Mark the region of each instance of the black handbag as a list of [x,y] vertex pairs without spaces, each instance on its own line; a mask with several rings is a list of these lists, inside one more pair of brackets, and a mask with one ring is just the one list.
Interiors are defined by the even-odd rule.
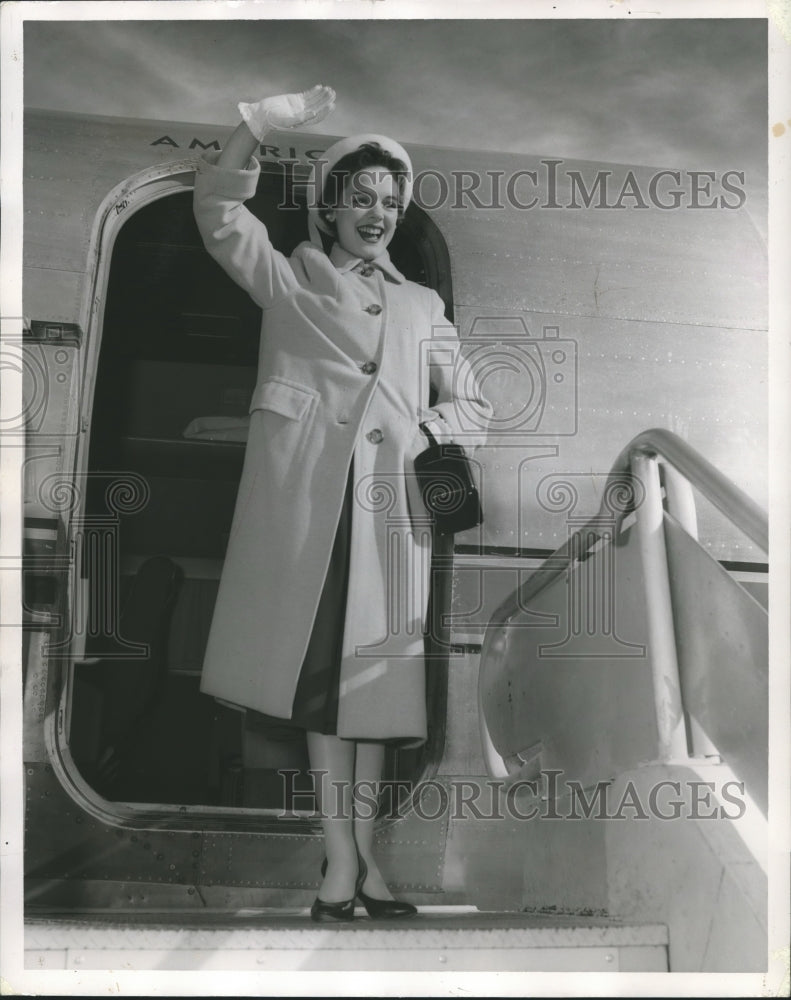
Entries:
[[437,531],[441,534],[453,534],[482,524],[483,514],[478,490],[472,476],[469,460],[462,446],[457,444],[438,444],[426,423],[421,423],[420,428],[432,444],[414,458],[414,467],[424,506],[432,517]]

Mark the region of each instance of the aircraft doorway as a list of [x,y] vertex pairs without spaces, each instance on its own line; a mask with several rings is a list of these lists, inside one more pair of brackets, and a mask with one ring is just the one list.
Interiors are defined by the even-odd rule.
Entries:
[[[294,731],[289,739],[274,739],[239,712],[199,692],[200,671],[231,522],[244,453],[243,440],[196,440],[183,434],[195,418],[210,416],[237,423],[245,417],[256,376],[260,311],[205,252],[192,215],[192,191],[180,190],[147,204],[128,218],[116,236],[111,258],[92,409],[85,522],[100,528],[82,533],[78,558],[84,585],[85,653],[73,669],[69,732],[70,755],[90,787],[107,801],[171,806],[183,816],[184,807],[263,809],[277,815],[288,802],[285,780],[292,791],[311,787],[304,736]],[[421,210],[411,207],[391,246],[391,259],[408,278],[435,287],[452,311],[447,251],[442,238]],[[278,168],[262,169],[258,192],[247,206],[266,223],[275,247],[289,254],[307,232],[307,215],[299,188]],[[429,671],[430,741],[418,750],[388,751],[386,777],[414,783],[429,773],[440,757],[444,740],[446,676],[440,655]],[[113,533],[99,530],[108,517],[118,526]],[[284,195],[292,210],[277,209]],[[278,772],[296,772],[287,780]]]

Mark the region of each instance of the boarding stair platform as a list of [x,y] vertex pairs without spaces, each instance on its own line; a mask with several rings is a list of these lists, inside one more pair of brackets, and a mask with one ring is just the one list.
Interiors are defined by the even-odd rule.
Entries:
[[605,917],[482,912],[472,907],[428,907],[411,919],[371,921],[361,907],[350,924],[313,924],[306,909],[229,912],[93,913],[83,916],[38,915],[26,923],[26,968],[35,969],[117,970],[342,971],[426,972],[522,971],[559,972],[667,972],[667,929],[660,925],[628,925]]
[[[180,827],[169,828],[159,812],[128,808],[127,829],[98,810],[84,815],[67,802],[60,845],[36,853],[39,867],[29,872],[24,938],[25,968],[45,970],[367,971],[396,972],[764,972],[767,968],[769,846],[767,832],[768,654],[765,582],[741,579],[699,544],[693,487],[763,552],[767,548],[766,515],[687,444],[662,429],[635,437],[617,459],[603,493],[602,509],[541,565],[525,567],[525,559],[473,553],[449,560],[453,594],[443,747],[426,784],[449,795],[451,807],[420,817],[414,809],[377,833],[377,858],[392,890],[419,907],[411,920],[373,921],[359,908],[351,924],[313,924],[309,907],[318,886],[321,841],[305,831],[263,832],[258,810],[237,810],[248,826],[228,829],[184,807]],[[47,764],[28,767],[28,798],[65,796]]]

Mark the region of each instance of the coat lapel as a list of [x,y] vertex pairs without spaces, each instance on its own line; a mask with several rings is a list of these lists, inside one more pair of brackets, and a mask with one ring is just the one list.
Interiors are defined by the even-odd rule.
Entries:
[[[310,295],[310,310],[320,309],[321,316],[310,317],[336,347],[356,364],[376,358],[381,359],[387,327],[388,297],[386,286],[391,283],[402,284],[404,280],[385,252],[376,264],[374,275],[363,279],[353,272],[359,261],[338,248],[330,258],[312,243],[302,243],[294,252],[292,259],[297,268],[302,269]],[[377,314],[368,313],[368,307],[378,307],[382,310]]]

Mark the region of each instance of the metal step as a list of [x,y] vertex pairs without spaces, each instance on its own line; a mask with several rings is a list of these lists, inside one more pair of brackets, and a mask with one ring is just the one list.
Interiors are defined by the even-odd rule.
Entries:
[[667,971],[667,929],[661,925],[629,925],[607,918],[479,911],[471,907],[424,907],[410,920],[373,921],[358,907],[353,924],[312,924],[308,909],[282,910],[247,909],[231,914],[218,911],[180,912],[92,913],[84,917],[44,915],[28,918],[25,927],[25,967],[29,969],[124,970],[327,970],[436,972],[484,970],[566,972]]

